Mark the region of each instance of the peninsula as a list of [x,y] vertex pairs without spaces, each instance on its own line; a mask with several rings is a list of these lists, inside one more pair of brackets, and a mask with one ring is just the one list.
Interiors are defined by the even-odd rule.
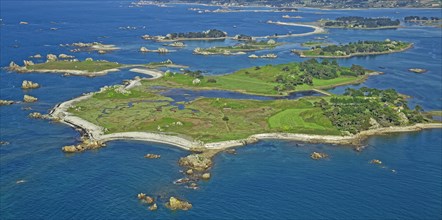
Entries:
[[341,45],[330,45],[321,47],[321,45],[317,45],[313,47],[309,50],[293,50],[292,52],[298,54],[302,57],[310,57],[333,58],[347,58],[355,56],[359,56],[376,55],[394,53],[401,52],[411,48],[414,45],[411,43],[387,39],[384,41],[366,41],[350,42],[349,44]]

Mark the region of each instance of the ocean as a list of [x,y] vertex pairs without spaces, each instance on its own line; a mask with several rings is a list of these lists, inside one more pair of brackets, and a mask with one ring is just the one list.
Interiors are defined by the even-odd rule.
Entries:
[[[201,182],[198,190],[187,189],[172,182],[183,176],[176,161],[189,153],[173,146],[135,141],[112,141],[103,149],[74,154],[66,154],[61,151],[62,146],[78,143],[80,134],[66,125],[26,117],[31,112],[48,113],[56,104],[107,85],[119,84],[138,75],[125,70],[98,77],[63,76],[59,74],[20,74],[0,69],[0,99],[21,100],[24,94],[39,97],[38,103],[0,106],[0,140],[11,144],[0,146],[0,219],[324,219],[442,219],[442,129],[370,137],[364,144],[368,147],[362,152],[356,152],[349,146],[280,141],[263,141],[237,149],[237,155],[221,153],[215,157],[211,180]],[[282,26],[266,24],[266,20],[283,21],[282,15],[302,16],[302,19],[289,19],[294,22],[311,22],[320,19],[351,15],[372,17],[385,16],[399,19],[409,15],[441,17],[441,10],[425,9],[318,10],[305,8],[293,13],[198,13],[187,9],[193,7],[213,9],[217,7],[187,5],[131,7],[128,1],[2,1],[0,12],[0,67],[8,66],[10,61],[18,63],[37,53],[72,54],[67,48],[59,45],[77,42],[100,42],[117,45],[121,50],[103,55],[85,52],[73,54],[82,60],[88,57],[124,63],[142,63],[163,61],[169,59],[178,64],[188,65],[192,70],[203,70],[207,75],[226,74],[245,67],[306,60],[289,52],[303,42],[327,36],[326,42],[343,43],[360,40],[380,40],[391,39],[414,42],[414,48],[401,53],[337,60],[342,65],[358,64],[370,69],[385,72],[358,85],[338,87],[329,91],[341,94],[345,88],[367,86],[381,89],[392,88],[410,96],[411,106],[420,105],[426,110],[442,110],[442,29],[404,24],[404,28],[384,30],[351,30],[331,29],[325,34],[279,39],[287,43],[271,51],[262,51],[255,53],[260,55],[272,52],[278,55],[276,60],[252,59],[244,56],[200,56],[191,54],[194,48],[236,44],[231,40],[213,42],[201,41],[186,42],[187,47],[168,54],[138,53],[141,45],[153,50],[163,45],[139,38],[145,34],[156,35],[174,32],[200,31],[216,28],[227,32],[231,35],[240,34],[259,36],[277,34],[310,32],[311,28]],[[162,206],[168,196],[177,196],[191,202],[194,207],[188,211],[171,211]],[[152,212],[135,197],[141,191],[160,200],[158,211]],[[22,80],[30,80],[43,85],[39,89],[24,91],[20,88]],[[320,151],[331,155],[326,160],[312,161],[309,156],[312,151]],[[147,153],[161,154],[161,160],[148,160],[142,157]],[[423,74],[408,73],[408,68],[423,68],[429,70]],[[383,165],[375,165],[368,163],[373,159],[380,159]],[[29,25],[19,25],[19,21],[27,21]],[[30,106],[32,111],[22,110]]]

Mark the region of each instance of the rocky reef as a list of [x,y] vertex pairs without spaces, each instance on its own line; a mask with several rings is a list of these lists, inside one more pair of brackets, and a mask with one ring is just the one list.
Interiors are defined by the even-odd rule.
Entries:
[[28,95],[24,95],[23,101],[29,103],[30,103],[38,101],[38,98]]
[[328,155],[324,153],[314,152],[309,156],[313,159],[316,160],[323,159],[328,157]]
[[150,50],[145,47],[141,47],[139,50],[140,52],[145,53],[149,52],[164,53],[169,53],[170,51],[166,48],[159,48],[156,50]]
[[24,89],[35,89],[40,87],[41,86],[37,83],[31,81],[25,80],[22,83],[22,84],[21,88]]
[[381,165],[382,163],[383,162],[377,159],[374,159],[369,162],[372,164]]
[[50,116],[46,114],[42,114],[38,112],[33,112],[29,114],[28,117],[34,119],[48,119],[52,118]]
[[106,146],[105,143],[101,142],[102,141],[97,141],[86,139],[82,141],[84,142],[77,145],[70,145],[62,147],[62,151],[67,153],[71,153],[80,152],[87,150],[96,149]]
[[166,207],[172,210],[188,210],[192,208],[192,204],[186,201],[178,199],[174,197],[170,197],[168,203],[166,203]]
[[182,158],[179,161],[179,165],[193,170],[200,171],[204,171],[208,169],[212,166],[212,162],[211,157],[208,157],[202,153],[203,154],[192,154]]
[[256,54],[252,54],[248,57],[254,59],[262,58],[273,59],[277,58],[277,55],[275,54],[270,53],[272,54],[267,54],[259,56],[255,55]]
[[411,68],[407,70],[411,71],[409,72],[420,73],[418,74],[424,73],[428,70],[424,69],[418,68]]
[[[137,196],[138,199],[143,203],[149,204],[150,206],[147,208],[151,211],[155,211],[158,208],[156,203],[154,203],[155,201],[153,197],[147,196],[147,195],[143,193],[139,193]],[[152,205],[150,205],[151,203]]]
[[149,154],[151,153],[147,154],[143,157],[145,158],[152,159],[158,159],[162,156],[161,155],[155,154]]
[[8,100],[0,100],[0,106],[9,105],[11,105],[15,103],[14,101]]

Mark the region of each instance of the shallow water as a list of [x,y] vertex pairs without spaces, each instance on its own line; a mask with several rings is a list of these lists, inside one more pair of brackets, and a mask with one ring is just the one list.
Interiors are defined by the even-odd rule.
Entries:
[[[24,93],[39,97],[39,102],[32,104],[20,104],[0,107],[0,139],[11,143],[0,147],[0,219],[34,218],[49,219],[145,218],[172,219],[223,219],[240,218],[273,219],[333,218],[356,219],[379,218],[415,219],[442,219],[442,129],[374,137],[369,139],[365,151],[358,153],[346,146],[318,145],[279,141],[260,142],[237,150],[237,155],[221,154],[216,157],[211,180],[202,183],[200,189],[195,191],[171,184],[174,180],[182,177],[176,161],[187,153],[171,146],[140,142],[121,141],[108,143],[106,148],[73,155],[62,154],[60,147],[78,142],[79,134],[71,128],[61,124],[29,119],[22,107],[30,106],[35,111],[45,113],[58,103],[98,89],[105,85],[118,84],[137,75],[126,70],[95,78],[79,77],[65,77],[55,74],[24,74],[10,73],[0,70],[0,99],[21,100]],[[191,51],[196,47],[235,44],[233,41],[208,42],[204,41],[186,42],[187,47],[166,55],[138,53],[138,47],[159,48],[162,44],[143,40],[139,37],[144,34],[165,34],[171,32],[199,31],[216,28],[226,31],[231,35],[241,33],[260,36],[289,32],[298,33],[309,32],[311,28],[278,26],[266,24],[267,20],[282,20],[281,15],[303,16],[298,21],[306,22],[345,15],[404,17],[408,15],[440,16],[440,10],[394,9],[348,11],[341,10],[322,11],[305,8],[295,13],[252,13],[200,14],[186,10],[189,6],[183,5],[167,8],[154,7],[130,8],[127,1],[1,1],[1,35],[0,66],[7,66],[11,60],[19,62],[36,53],[69,53],[69,49],[57,45],[81,41],[86,42],[98,41],[115,44],[123,49],[106,55],[82,53],[74,54],[81,59],[88,57],[126,63],[141,63],[171,60],[211,74],[229,73],[244,67],[304,60],[289,52],[303,42],[319,36],[328,36],[327,41],[343,43],[360,40],[382,40],[386,38],[415,42],[414,48],[402,53],[337,60],[343,65],[360,64],[367,68],[384,72],[355,87],[393,88],[412,97],[410,103],[422,105],[426,111],[442,109],[441,29],[415,26],[393,30],[366,31],[362,30],[330,30],[328,34],[282,39],[286,44],[271,51],[279,56],[276,60],[256,60],[243,56],[194,56]],[[195,207],[187,212],[170,212],[160,204],[158,211],[152,213],[136,200],[136,194],[142,192],[165,197],[173,195],[188,199]],[[43,88],[27,91],[20,90],[21,81],[26,79],[40,83]],[[330,158],[323,161],[312,161],[308,156],[314,150],[328,153]],[[147,160],[142,157],[147,153],[161,154],[160,160]],[[421,74],[409,73],[408,68],[426,68],[428,72]],[[369,164],[370,159],[381,159],[385,168]],[[122,30],[118,28],[135,25],[137,30]],[[345,86],[330,90],[339,93],[344,91]],[[17,25],[21,21],[28,21],[30,25]],[[54,32],[49,30],[53,27],[60,28]],[[259,51],[258,55],[270,52]]]

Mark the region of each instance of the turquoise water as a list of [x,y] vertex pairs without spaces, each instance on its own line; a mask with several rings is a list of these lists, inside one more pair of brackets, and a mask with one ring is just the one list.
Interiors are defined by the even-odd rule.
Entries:
[[[202,182],[196,191],[173,185],[173,181],[182,177],[177,160],[188,153],[174,147],[150,143],[122,141],[110,142],[106,148],[73,155],[62,154],[60,147],[78,142],[79,134],[73,129],[61,124],[28,119],[29,112],[20,108],[30,106],[35,111],[45,113],[58,103],[97,89],[105,85],[118,84],[137,75],[126,70],[95,78],[79,77],[65,77],[55,74],[17,74],[0,70],[0,99],[21,100],[24,93],[38,97],[40,102],[0,107],[0,139],[11,143],[0,147],[0,219],[124,219],[128,218],[181,219],[230,219],[234,218],[275,219],[335,218],[346,219],[438,219],[442,218],[442,129],[374,137],[366,141],[367,148],[359,153],[346,146],[339,146],[278,141],[266,141],[237,149],[237,155],[221,154],[216,157],[210,181]],[[141,40],[140,35],[195,31],[217,28],[235,34],[263,35],[308,32],[310,28],[288,27],[265,24],[266,20],[283,20],[281,16],[287,14],[303,16],[302,22],[347,15],[403,17],[407,15],[440,16],[441,10],[393,9],[349,11],[324,11],[303,9],[296,13],[255,13],[199,14],[186,9],[191,6],[130,8],[127,1],[1,1],[1,37],[0,66],[7,66],[11,60],[19,62],[36,53],[71,53],[59,44],[99,41],[118,45],[122,50],[104,55],[81,53],[73,54],[82,59],[88,57],[128,63],[141,63],[171,59],[176,63],[188,65],[195,70],[200,69],[210,74],[228,73],[244,67],[304,60],[288,51],[300,47],[299,43],[321,36],[328,36],[327,41],[344,43],[359,40],[381,40],[387,38],[414,42],[416,47],[403,53],[339,60],[342,65],[359,64],[371,69],[383,71],[383,75],[371,77],[364,83],[351,87],[366,86],[378,88],[393,88],[412,97],[410,103],[422,105],[425,110],[442,109],[441,29],[428,27],[408,26],[402,29],[372,31],[330,30],[328,34],[282,39],[288,43],[272,51],[280,57],[275,60],[253,60],[243,56],[194,56],[191,51],[196,47],[235,44],[231,41],[209,42],[187,42],[188,47],[166,55],[137,53],[139,46],[157,48],[162,44]],[[187,212],[171,212],[160,204],[158,212],[151,212],[136,199],[136,194],[141,192],[156,195],[162,204],[167,196],[178,196],[191,201],[195,208]],[[19,87],[24,79],[40,83],[42,88],[24,92]],[[321,161],[312,161],[308,155],[313,151],[325,151],[331,158]],[[429,71],[424,74],[408,73],[407,68],[424,68]],[[142,157],[147,153],[161,154],[160,160],[147,160]],[[385,167],[368,164],[371,159],[380,159]],[[126,26],[137,26],[137,30],[120,30]],[[341,93],[346,87],[340,87],[330,91]],[[21,21],[28,21],[30,25],[17,25]],[[51,32],[52,26],[60,29]],[[265,54],[271,51],[263,51],[256,54]],[[20,184],[15,183],[19,180],[25,180]]]

